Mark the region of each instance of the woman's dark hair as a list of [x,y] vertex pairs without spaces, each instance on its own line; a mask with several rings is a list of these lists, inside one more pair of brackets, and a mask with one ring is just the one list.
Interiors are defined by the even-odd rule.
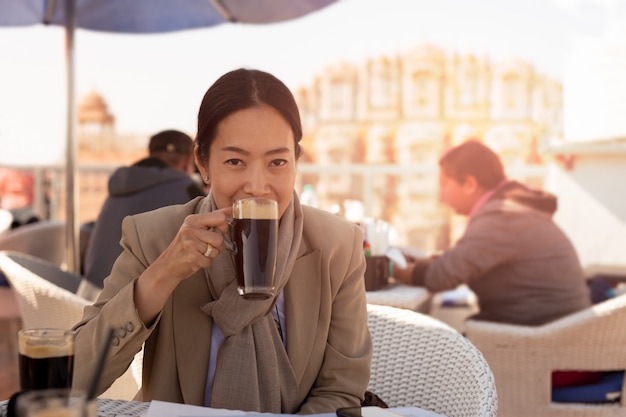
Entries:
[[496,187],[500,182],[506,178],[501,160],[498,155],[489,148],[477,140],[468,140],[462,144],[450,149],[440,158],[439,163],[440,167],[447,176],[454,179],[459,183],[463,183],[468,175],[475,177],[478,184],[486,189],[491,189]]
[[209,160],[210,146],[216,136],[218,124],[225,118],[237,111],[261,105],[268,105],[278,111],[291,127],[294,136],[296,158],[300,156],[301,150],[299,143],[302,137],[302,127],[298,108],[293,95],[284,83],[271,74],[258,70],[240,68],[227,73],[222,76],[207,90],[202,101],[198,115],[198,128],[196,142],[199,148],[199,155],[202,160]]

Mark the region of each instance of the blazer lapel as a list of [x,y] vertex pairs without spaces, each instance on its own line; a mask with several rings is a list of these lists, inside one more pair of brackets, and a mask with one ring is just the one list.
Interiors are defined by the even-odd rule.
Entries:
[[[287,351],[299,384],[309,361],[316,337],[317,322],[310,319],[318,317],[320,309],[321,288],[319,278],[321,274],[321,252],[317,250],[304,256],[299,256],[295,263],[292,274],[285,288],[286,301]],[[290,346],[297,346],[298,348],[290,349]],[[306,248],[301,247],[300,253]]]
[[203,405],[205,390],[205,383],[198,383],[198,381],[205,381],[208,367],[209,354],[208,350],[211,344],[211,319],[200,308],[210,300],[210,295],[204,270],[200,270],[191,277],[180,283],[175,291],[173,299],[173,309],[174,345],[176,362],[182,395],[185,403]]

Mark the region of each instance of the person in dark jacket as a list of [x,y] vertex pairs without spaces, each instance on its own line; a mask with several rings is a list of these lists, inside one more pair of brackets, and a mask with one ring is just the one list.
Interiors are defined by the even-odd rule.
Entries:
[[119,168],[111,175],[108,185],[109,194],[103,205],[90,236],[84,259],[84,272],[87,279],[98,287],[103,287],[103,281],[109,274],[114,262],[123,250],[120,245],[122,221],[124,217],[169,205],[182,204],[198,196],[205,195],[204,189],[189,175],[193,172],[193,140],[185,133],[174,130],[166,130],[151,136],[149,144],[149,156],[129,166]]
[[499,156],[479,141],[471,140],[449,150],[440,160],[440,199],[458,214],[469,216],[465,232],[455,245],[442,253],[428,258],[415,259],[404,269],[395,268],[395,277],[407,284],[426,287],[431,293],[453,289],[464,283],[476,294],[480,311],[472,318],[489,321],[526,325],[539,325],[591,306],[590,295],[576,251],[568,238],[551,219],[557,208],[556,196],[507,179]]

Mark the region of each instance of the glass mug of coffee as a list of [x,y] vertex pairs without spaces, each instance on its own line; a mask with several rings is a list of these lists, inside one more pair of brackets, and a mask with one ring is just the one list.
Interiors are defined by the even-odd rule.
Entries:
[[71,330],[57,329],[25,329],[18,332],[20,386],[22,390],[39,390],[51,388],[71,388],[74,362],[74,348],[75,332]]
[[266,299],[274,295],[274,278],[276,266],[278,231],[278,203],[274,200],[263,198],[253,197],[239,200],[234,202],[231,226],[232,241],[234,245],[235,266],[236,272],[238,293],[246,299]]
[[96,401],[87,401],[85,392],[81,391],[73,391],[69,389],[46,389],[24,392],[17,398],[16,407],[18,417],[96,417],[97,413],[97,406]]

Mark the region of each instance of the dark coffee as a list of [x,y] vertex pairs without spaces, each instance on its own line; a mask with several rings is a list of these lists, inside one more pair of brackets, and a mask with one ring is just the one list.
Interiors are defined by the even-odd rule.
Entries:
[[41,329],[28,329],[20,330],[18,334],[19,348],[19,369],[21,386],[21,390],[36,390],[58,388],[71,388],[73,372],[75,332],[71,330],[45,328]]
[[24,355],[20,352],[19,357],[20,383],[22,390],[28,390],[52,388],[71,388],[73,371],[74,355],[35,358]]
[[266,219],[234,218],[233,239],[236,246],[236,270],[239,293],[246,298],[268,298],[274,285],[274,278],[277,242],[277,219]]

